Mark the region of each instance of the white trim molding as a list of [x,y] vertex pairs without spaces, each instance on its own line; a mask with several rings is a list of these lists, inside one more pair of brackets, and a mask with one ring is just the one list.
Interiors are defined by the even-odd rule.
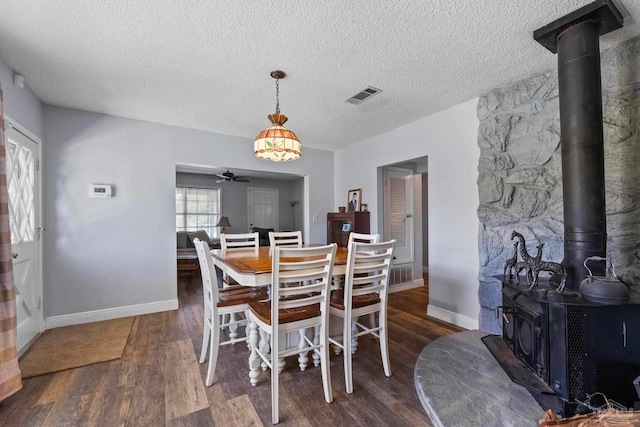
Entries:
[[427,310],[427,315],[469,330],[474,330],[479,328],[479,321],[475,319],[447,310],[429,304]]
[[424,280],[425,279],[421,278],[420,279],[416,279],[410,282],[407,282],[395,285],[390,285],[389,288],[389,293],[392,293],[420,287],[424,286]]
[[126,317],[169,311],[178,309],[178,299],[170,300],[112,308],[70,314],[50,317],[45,319],[46,329],[51,329],[59,327],[88,323]]

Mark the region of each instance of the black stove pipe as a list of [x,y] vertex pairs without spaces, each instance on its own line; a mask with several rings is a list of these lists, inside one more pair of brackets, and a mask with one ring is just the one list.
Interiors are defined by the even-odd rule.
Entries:
[[[558,53],[559,106],[560,110],[564,219],[564,257],[562,264],[567,272],[566,289],[577,290],[587,271],[582,264],[588,256],[606,256],[606,222],[603,125],[599,37],[623,26],[623,17],[611,0],[597,0],[535,31],[533,38],[553,53]],[[604,275],[604,266],[593,265],[594,274]]]
[[567,28],[558,35],[558,70],[564,212],[564,258],[562,263],[567,271],[567,288],[577,290],[582,279],[588,274],[582,264],[588,256],[606,256],[606,218],[603,129],[599,38],[599,22],[595,20],[588,20]]

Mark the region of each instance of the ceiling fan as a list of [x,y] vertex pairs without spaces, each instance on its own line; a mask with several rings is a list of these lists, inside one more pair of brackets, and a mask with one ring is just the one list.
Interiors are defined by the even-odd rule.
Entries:
[[236,176],[234,173],[230,172],[227,168],[227,171],[221,174],[216,174],[216,175],[219,179],[215,182],[218,183],[227,181],[232,182],[230,181],[239,182],[250,182],[250,181],[247,177],[241,176]]

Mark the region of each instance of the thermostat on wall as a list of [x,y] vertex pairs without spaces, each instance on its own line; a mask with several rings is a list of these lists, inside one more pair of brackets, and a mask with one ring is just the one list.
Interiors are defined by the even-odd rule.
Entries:
[[112,185],[95,184],[91,184],[89,190],[89,194],[90,198],[112,198]]

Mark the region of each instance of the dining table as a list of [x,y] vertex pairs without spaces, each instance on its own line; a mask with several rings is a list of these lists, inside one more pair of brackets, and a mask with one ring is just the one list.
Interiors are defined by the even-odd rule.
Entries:
[[[273,249],[269,246],[261,246],[256,249],[252,248],[248,249],[214,249],[211,251],[214,263],[225,274],[232,278],[239,284],[245,286],[266,286],[271,283],[272,261],[272,257]],[[339,287],[346,270],[348,251],[347,247],[337,247],[333,270],[334,283],[334,287]],[[306,247],[313,246],[319,245],[306,245]]]
[[[273,249],[269,246],[263,246],[256,248],[244,248],[223,250],[219,249],[210,250],[215,266],[242,286],[257,287],[270,285],[272,281],[272,259]],[[333,289],[341,288],[346,269],[349,248],[337,246],[332,273],[333,277]],[[287,349],[302,343],[302,338],[296,334],[285,334],[281,340]],[[332,318],[330,322],[330,332],[342,333],[342,326],[338,319]],[[261,333],[259,346],[263,352],[268,353],[268,338]],[[318,366],[320,362],[320,357],[313,353],[313,365]],[[300,369],[304,370],[306,366],[305,356],[300,361]],[[277,364],[280,371],[284,368],[284,358]],[[334,352],[339,353],[338,347],[335,345]],[[318,246],[320,245],[305,245],[302,247]],[[266,364],[263,364],[263,369],[266,369]],[[353,348],[358,347],[356,342]],[[318,331],[313,334],[317,335]]]

